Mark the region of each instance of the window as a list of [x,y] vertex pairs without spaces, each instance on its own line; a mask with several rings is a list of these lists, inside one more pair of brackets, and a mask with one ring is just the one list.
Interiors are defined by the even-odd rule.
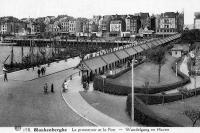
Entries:
[[169,23],[169,19],[164,19],[164,23]]

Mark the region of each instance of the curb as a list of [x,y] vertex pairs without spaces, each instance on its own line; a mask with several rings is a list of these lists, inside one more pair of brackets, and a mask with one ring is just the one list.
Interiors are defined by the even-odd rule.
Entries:
[[[75,68],[76,67],[72,67],[68,68],[61,70],[48,74],[45,75],[40,77],[34,78],[30,80],[23,80],[9,79],[10,80],[15,81],[19,81],[26,82],[31,81],[45,77],[58,73],[63,71]],[[4,74],[0,74],[0,77],[4,76],[2,75]],[[16,70],[15,72],[17,72]],[[10,72],[10,74],[11,74],[11,73]]]
[[[77,110],[73,108],[70,104],[71,103],[68,103],[66,99],[65,99],[63,95],[62,88],[60,92],[61,92],[61,95],[66,104],[73,110],[71,111],[73,111],[77,114],[82,118],[89,122],[95,126],[99,126],[99,125],[91,120],[90,120],[84,116],[82,115],[77,111],[75,111]],[[66,77],[69,78],[69,77],[70,76]],[[75,72],[74,74],[76,74]],[[72,73],[72,75],[73,75],[73,74]],[[76,78],[76,77],[75,76],[75,78]],[[67,93],[67,92],[66,91],[66,93]]]
[[[74,68],[76,67],[71,67],[69,68],[68,68],[54,72],[40,77],[29,80],[25,80],[24,82],[29,81],[31,81],[41,78],[51,75],[61,72],[67,70]],[[20,81],[21,81],[21,80],[20,79]]]

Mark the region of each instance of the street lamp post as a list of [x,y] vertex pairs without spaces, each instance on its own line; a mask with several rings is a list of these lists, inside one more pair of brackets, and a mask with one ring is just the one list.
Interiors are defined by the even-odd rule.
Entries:
[[133,56],[132,63],[132,107],[131,112],[132,110],[131,115],[132,121],[134,121],[134,63],[135,59]]
[[197,73],[197,69],[195,69],[195,97],[196,95],[196,79]]
[[176,64],[176,77],[177,75],[177,68],[178,70],[177,65],[177,61]]

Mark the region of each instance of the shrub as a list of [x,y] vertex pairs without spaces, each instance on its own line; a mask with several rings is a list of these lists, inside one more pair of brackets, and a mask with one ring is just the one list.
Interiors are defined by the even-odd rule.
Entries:
[[[159,117],[150,109],[136,96],[134,98],[134,120],[138,122],[139,123],[149,126],[164,126],[162,127],[169,126],[182,126],[177,124],[176,124],[168,120],[161,119],[160,117]],[[132,98],[131,94],[130,93],[127,97],[126,106],[126,110],[129,116],[131,116]]]
[[[148,103],[149,105],[156,104],[162,104],[163,102],[163,100],[165,104],[166,103],[173,102],[178,100],[182,100],[182,93],[181,95],[178,91],[177,93],[167,94],[164,95],[164,100],[163,99],[163,95],[161,94],[142,94],[140,93],[136,94],[137,97],[144,102],[146,102],[147,96],[148,98]],[[196,95],[199,95],[200,93],[200,88],[195,89],[189,90],[187,94],[183,96],[185,97],[183,98],[187,98],[195,96],[195,92],[196,90]]]

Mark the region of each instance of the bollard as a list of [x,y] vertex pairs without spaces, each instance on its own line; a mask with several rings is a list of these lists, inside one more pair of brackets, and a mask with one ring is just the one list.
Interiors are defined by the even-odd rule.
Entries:
[[70,80],[72,80],[72,75],[70,75]]

